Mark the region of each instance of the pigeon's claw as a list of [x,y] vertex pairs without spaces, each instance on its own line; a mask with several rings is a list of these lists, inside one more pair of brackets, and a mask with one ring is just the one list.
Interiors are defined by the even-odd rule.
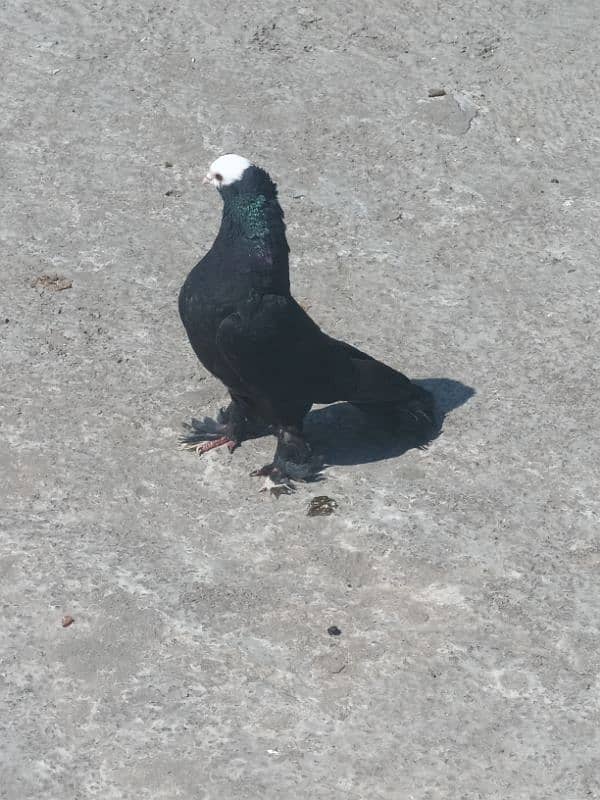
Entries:
[[261,468],[250,473],[253,476],[265,476],[265,480],[263,485],[258,493],[266,492],[278,499],[283,494],[292,494],[295,490],[294,485],[289,477],[281,472],[272,464],[268,464]]
[[270,476],[274,468],[274,464],[267,464],[260,468],[252,471],[249,475],[253,477]]
[[319,480],[319,473],[322,467],[322,459],[313,455],[310,447],[298,429],[288,428],[283,428],[279,431],[277,448],[273,462],[262,467],[249,474],[253,476],[263,476],[267,479],[260,491],[267,491],[277,497],[282,494],[288,494],[295,490],[294,481],[310,481]]
[[193,450],[197,455],[201,455],[213,449],[226,444],[231,453],[241,442],[233,435],[226,425],[209,417],[205,417],[199,420],[194,418],[190,424],[185,424],[186,433],[179,438],[179,445],[181,449]]
[[223,445],[227,445],[229,452],[232,453],[239,443],[230,439],[226,435],[212,440],[199,443],[195,445],[191,445],[191,448],[195,450],[196,454],[199,456],[211,450]]
[[281,484],[275,483],[269,475],[265,480],[263,487],[258,491],[268,493],[277,499],[283,494],[292,494],[295,490],[294,486],[290,483],[285,483]]

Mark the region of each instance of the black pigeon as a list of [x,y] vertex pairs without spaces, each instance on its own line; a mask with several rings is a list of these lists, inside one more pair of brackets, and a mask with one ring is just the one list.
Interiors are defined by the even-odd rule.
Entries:
[[213,162],[204,181],[217,187],[224,202],[221,226],[212,248],[189,274],[179,294],[179,311],[192,347],[205,368],[222,381],[229,391],[231,402],[216,419],[193,420],[189,433],[180,441],[200,453],[225,444],[231,450],[250,437],[270,431],[278,438],[273,462],[252,474],[267,476],[268,488],[289,488],[292,480],[309,480],[317,476],[321,465],[302,434],[303,420],[312,405],[348,401],[392,428],[406,429],[408,423],[418,435],[425,437],[435,429],[433,396],[411,382],[407,377],[350,345],[325,335],[290,294],[288,252],[283,214],[277,198],[277,188],[266,172],[238,155],[227,154]]

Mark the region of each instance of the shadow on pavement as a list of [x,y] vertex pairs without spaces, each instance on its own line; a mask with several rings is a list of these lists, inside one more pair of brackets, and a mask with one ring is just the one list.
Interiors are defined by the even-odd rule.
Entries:
[[431,392],[435,397],[438,422],[438,430],[426,441],[408,433],[393,437],[349,403],[339,403],[312,410],[307,416],[304,429],[315,451],[324,457],[326,465],[356,465],[394,458],[413,448],[423,448],[441,433],[446,415],[466,402],[475,394],[475,390],[458,381],[445,378],[430,378],[414,382]]

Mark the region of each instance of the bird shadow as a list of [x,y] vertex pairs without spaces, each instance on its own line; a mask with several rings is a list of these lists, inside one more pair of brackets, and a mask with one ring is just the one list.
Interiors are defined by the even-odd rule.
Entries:
[[422,449],[441,434],[445,417],[452,411],[467,402],[475,393],[474,389],[458,381],[445,378],[430,378],[413,382],[433,393],[436,402],[437,428],[427,440],[410,433],[392,436],[349,403],[343,402],[312,410],[306,417],[304,430],[315,451],[323,457],[326,465],[357,465],[395,458],[414,448]]

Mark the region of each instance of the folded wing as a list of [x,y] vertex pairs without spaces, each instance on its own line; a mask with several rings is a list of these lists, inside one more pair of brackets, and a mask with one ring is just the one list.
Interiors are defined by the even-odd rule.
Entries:
[[278,295],[253,295],[220,324],[217,336],[217,346],[238,378],[245,394],[251,397],[266,417],[282,424],[297,424],[313,403],[329,403],[345,400],[366,408],[404,406],[419,397],[420,390],[402,374],[349,345],[327,336],[292,298]]

